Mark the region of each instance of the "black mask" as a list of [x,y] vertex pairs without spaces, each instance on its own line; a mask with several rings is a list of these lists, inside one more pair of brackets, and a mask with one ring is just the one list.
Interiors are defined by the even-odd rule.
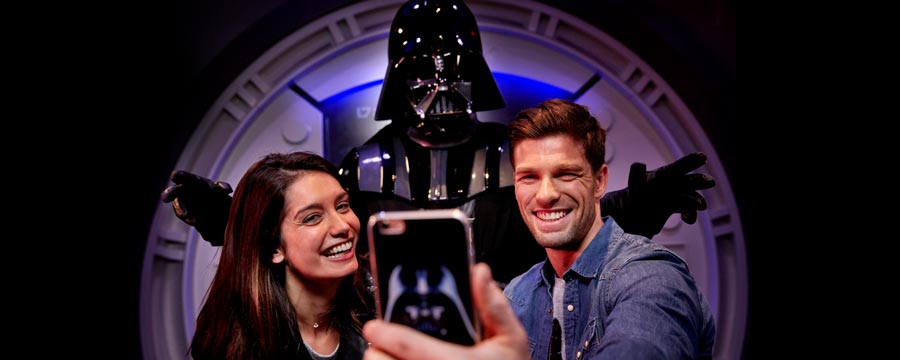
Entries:
[[389,63],[375,117],[376,120],[390,120],[408,125],[408,136],[425,147],[450,147],[466,141],[474,134],[476,121],[475,112],[503,108],[505,104],[489,69],[483,57],[480,36],[474,16],[465,4],[459,1],[437,0],[413,0],[403,5],[393,20],[389,40]]

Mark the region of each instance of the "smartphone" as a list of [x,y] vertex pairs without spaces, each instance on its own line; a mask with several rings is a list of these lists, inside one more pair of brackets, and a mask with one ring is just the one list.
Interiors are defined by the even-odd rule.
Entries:
[[371,216],[368,223],[369,255],[376,287],[375,296],[378,317],[386,321],[403,324],[440,339],[464,345],[471,345],[480,340],[480,327],[473,305],[470,281],[470,272],[474,262],[471,220],[459,209],[441,209],[437,210],[383,211]]

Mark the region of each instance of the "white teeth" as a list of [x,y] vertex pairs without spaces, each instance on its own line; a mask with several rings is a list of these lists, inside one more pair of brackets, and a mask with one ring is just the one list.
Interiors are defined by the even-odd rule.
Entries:
[[537,217],[542,220],[556,220],[561,218],[565,216],[567,212],[563,211],[556,211],[552,212],[539,212],[537,213]]
[[330,258],[334,258],[338,257],[342,253],[347,251],[351,249],[352,245],[352,240],[333,247],[324,254]]

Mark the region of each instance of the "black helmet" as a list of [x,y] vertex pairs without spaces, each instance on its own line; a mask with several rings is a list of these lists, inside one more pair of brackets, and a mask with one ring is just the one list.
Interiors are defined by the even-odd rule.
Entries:
[[473,112],[503,108],[505,104],[483,56],[479,31],[474,16],[467,6],[460,1],[450,0],[413,0],[404,4],[397,13],[391,25],[388,50],[389,62],[375,116],[376,121],[389,119],[409,125],[410,136],[423,145],[437,147],[451,146],[467,140],[473,134],[476,120]]

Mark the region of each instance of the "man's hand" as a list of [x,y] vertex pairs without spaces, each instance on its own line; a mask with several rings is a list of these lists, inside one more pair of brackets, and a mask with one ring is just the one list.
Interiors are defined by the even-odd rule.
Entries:
[[473,267],[472,278],[472,292],[476,310],[484,327],[484,336],[482,341],[473,346],[465,346],[440,340],[418,331],[408,326],[391,323],[380,320],[370,320],[363,328],[364,337],[371,343],[371,347],[364,353],[364,359],[371,360],[405,359],[428,360],[459,359],[528,359],[528,342],[525,330],[519,322],[506,298],[493,281],[489,267],[482,262]]
[[646,171],[646,165],[642,163],[632,163],[630,170],[627,188],[609,193],[602,198],[601,208],[604,215],[611,215],[626,232],[645,236],[649,238],[659,233],[671,214],[680,213],[683,221],[689,224],[696,222],[698,211],[707,209],[707,203],[698,190],[708,189],[715,186],[715,181],[710,175],[690,173],[706,163],[706,155],[698,152],[689,154],[671,163],[651,171]]
[[168,187],[161,193],[161,200],[166,203],[172,202],[174,211],[177,217],[186,223],[195,227],[202,237],[214,246],[222,246],[223,240],[232,198],[228,195],[233,191],[228,183],[208,179],[186,171],[177,170],[172,172],[170,179],[175,184]]

